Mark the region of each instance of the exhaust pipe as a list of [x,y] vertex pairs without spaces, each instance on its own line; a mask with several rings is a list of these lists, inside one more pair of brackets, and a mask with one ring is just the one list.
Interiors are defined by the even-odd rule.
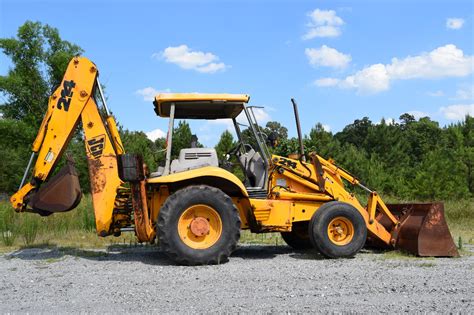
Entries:
[[291,98],[291,101],[293,105],[294,112],[297,130],[298,136],[299,147],[300,161],[306,161],[305,153],[304,152],[304,148],[301,130],[299,117],[297,105],[295,100],[293,99],[295,98]]

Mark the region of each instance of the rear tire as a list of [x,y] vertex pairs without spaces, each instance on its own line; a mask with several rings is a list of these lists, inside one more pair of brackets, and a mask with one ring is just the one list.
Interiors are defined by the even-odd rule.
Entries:
[[241,223],[239,214],[230,197],[220,190],[209,186],[202,185],[198,186],[192,186],[179,190],[167,198],[158,215],[157,232],[160,246],[164,253],[178,264],[187,265],[194,265],[217,264],[227,262],[230,255],[236,248],[240,235],[240,227]]
[[293,248],[297,250],[303,250],[310,249],[313,247],[308,234],[308,222],[294,222],[292,228],[292,232],[281,232],[281,235],[286,244]]
[[313,215],[308,228],[311,243],[320,253],[329,258],[345,258],[352,257],[364,246],[367,236],[367,230],[365,222],[362,216],[357,209],[347,203],[334,201],[325,204],[318,209]]

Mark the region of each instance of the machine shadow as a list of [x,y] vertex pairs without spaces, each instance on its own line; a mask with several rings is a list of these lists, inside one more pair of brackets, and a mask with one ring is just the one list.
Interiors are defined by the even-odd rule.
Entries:
[[[17,259],[49,263],[54,263],[70,257],[76,257],[99,262],[103,261],[108,262],[112,261],[123,262],[137,262],[151,265],[164,266],[172,266],[177,265],[172,261],[155,245],[140,245],[116,244],[107,246],[105,249],[89,249],[70,246],[60,246],[52,244],[21,248],[5,255],[6,259]],[[263,245],[251,245],[241,244],[234,252],[231,256],[230,260],[237,258],[248,260],[271,259],[275,258],[280,255],[289,255],[289,257],[296,259],[309,259],[318,260],[326,259],[314,250],[302,251],[296,250],[288,246]]]

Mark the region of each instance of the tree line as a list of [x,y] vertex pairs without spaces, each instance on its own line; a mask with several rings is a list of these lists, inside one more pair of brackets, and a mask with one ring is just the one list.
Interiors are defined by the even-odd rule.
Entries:
[[[416,120],[411,114],[402,114],[397,122],[386,122],[374,123],[367,117],[357,119],[337,133],[326,132],[321,124],[317,123],[303,139],[306,153],[313,151],[326,158],[331,158],[340,166],[348,170],[369,186],[380,192],[402,199],[436,200],[472,198],[474,194],[474,118],[466,116],[464,120],[444,127],[427,116]],[[11,61],[12,65],[6,75],[0,77],[0,161],[0,193],[10,193],[17,190],[31,151],[31,146],[46,109],[50,93],[61,81],[69,60],[74,56],[84,52],[80,47],[62,39],[57,29],[38,22],[26,21],[18,30],[16,38],[0,38],[0,49]],[[141,153],[150,170],[156,170],[159,165],[164,163],[165,139],[149,140],[144,132],[130,131],[120,126],[120,132],[126,152]],[[279,137],[278,144],[271,152],[284,156],[298,152],[297,138],[289,137],[287,128],[278,122],[270,121],[261,130],[266,134],[277,133]],[[66,151],[75,160],[83,190],[87,192],[89,188],[87,164],[81,132],[76,132]],[[187,121],[180,121],[173,133],[172,156],[177,157],[180,149],[188,147],[191,141],[192,131]],[[230,131],[224,131],[215,147],[220,159],[236,144],[236,140]],[[243,130],[243,137],[249,144],[255,143],[249,130]],[[236,166],[230,169],[242,179],[242,171]]]

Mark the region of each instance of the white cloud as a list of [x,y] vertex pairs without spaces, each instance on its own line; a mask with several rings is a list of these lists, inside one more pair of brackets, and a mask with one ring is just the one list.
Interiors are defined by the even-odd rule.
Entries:
[[328,78],[321,78],[314,81],[314,85],[318,86],[319,87],[329,87],[338,85],[340,81],[339,79],[327,77]]
[[339,68],[345,68],[349,64],[352,59],[350,55],[342,53],[333,48],[329,47],[323,44],[319,49],[313,48],[306,48],[305,53],[308,58],[311,65],[316,66],[321,66]]
[[258,124],[263,126],[263,125],[271,119],[270,116],[267,111],[263,108],[253,108],[253,111]]
[[154,141],[159,138],[165,138],[167,134],[167,133],[160,129],[156,129],[145,133],[148,138],[153,141]]
[[331,128],[330,125],[324,124],[322,126],[323,130],[327,132],[331,132]]
[[460,105],[452,105],[445,107],[441,107],[440,110],[446,119],[451,120],[462,120],[464,119],[466,115],[474,116],[474,104],[463,105],[459,104]]
[[152,57],[157,58],[164,58],[166,62],[175,64],[184,69],[189,70],[194,70],[203,73],[215,73],[219,71],[225,71],[229,66],[219,61],[219,57],[209,52],[194,51],[190,49],[187,45],[182,45],[174,47],[168,47],[162,52],[157,54],[153,54]]
[[215,120],[210,120],[206,122],[209,123],[201,127],[201,131],[209,131],[209,127],[210,125],[219,126],[224,126],[228,131],[232,131],[232,133],[235,129],[233,122],[231,119],[217,119]]
[[169,93],[170,91],[170,89],[161,90],[157,90],[152,87],[145,87],[147,88],[140,89],[135,92],[135,94],[142,96],[144,101],[153,101],[155,96],[160,93],[164,93],[162,92]]
[[[474,70],[474,56],[464,55],[463,51],[452,44],[439,47],[428,53],[423,53],[417,56],[409,56],[403,59],[393,58],[391,63],[386,65],[380,63],[368,66],[352,75],[338,81],[337,86],[341,88],[351,88],[355,89],[362,94],[371,94],[381,92],[389,89],[391,81],[397,80],[420,79],[431,79],[451,77],[462,77],[471,74]],[[335,78],[333,81],[326,81],[334,83]]]
[[446,21],[446,27],[449,29],[458,30],[456,29],[460,29],[463,27],[465,20],[461,18],[448,18]]
[[461,88],[456,91],[456,96],[452,99],[461,100],[473,100],[474,102],[474,85],[470,85],[472,86],[465,86]]
[[430,91],[426,93],[428,96],[435,97],[439,97],[444,96],[444,92],[442,90],[438,90],[436,91]]
[[[219,136],[225,128],[232,133],[235,137],[235,127],[231,119],[217,119],[215,120],[208,120],[205,124],[201,125],[199,129],[202,133],[200,137],[205,137],[208,142],[213,139]],[[258,124],[261,128],[265,127],[266,123],[271,120],[271,115],[267,112],[275,110],[275,109],[269,106],[265,106],[265,108],[253,108],[254,113]],[[243,111],[237,118],[237,122],[248,127],[249,123],[246,116]],[[240,126],[242,130],[248,128],[246,127]]]
[[311,19],[312,21],[312,25],[332,25],[339,26],[343,24],[344,24],[344,22],[341,18],[337,16],[335,11],[333,10],[325,10],[315,9],[315,10],[309,13],[308,15]]
[[336,37],[340,36],[341,32],[340,27],[345,23],[341,18],[337,16],[335,10],[324,10],[316,9],[308,14],[310,21],[307,26],[308,26],[308,30],[306,34],[302,36],[302,40],[308,40],[317,37]]
[[430,79],[434,78],[451,77],[460,77],[468,75],[473,72],[474,62],[474,56],[465,56],[462,50],[451,44],[439,47],[428,53],[423,53],[417,56],[413,57],[410,56],[400,60],[394,57],[391,64],[387,65],[387,69],[393,79],[403,79],[426,78]]
[[359,71],[355,74],[347,77],[342,81],[338,84],[343,88],[355,88],[361,94],[374,94],[379,92],[384,91],[389,89],[390,78],[385,65],[381,64],[374,64]]
[[309,29],[308,31],[302,38],[305,40],[311,39],[317,37],[337,37],[341,35],[341,32],[339,27],[331,26],[319,26]]

